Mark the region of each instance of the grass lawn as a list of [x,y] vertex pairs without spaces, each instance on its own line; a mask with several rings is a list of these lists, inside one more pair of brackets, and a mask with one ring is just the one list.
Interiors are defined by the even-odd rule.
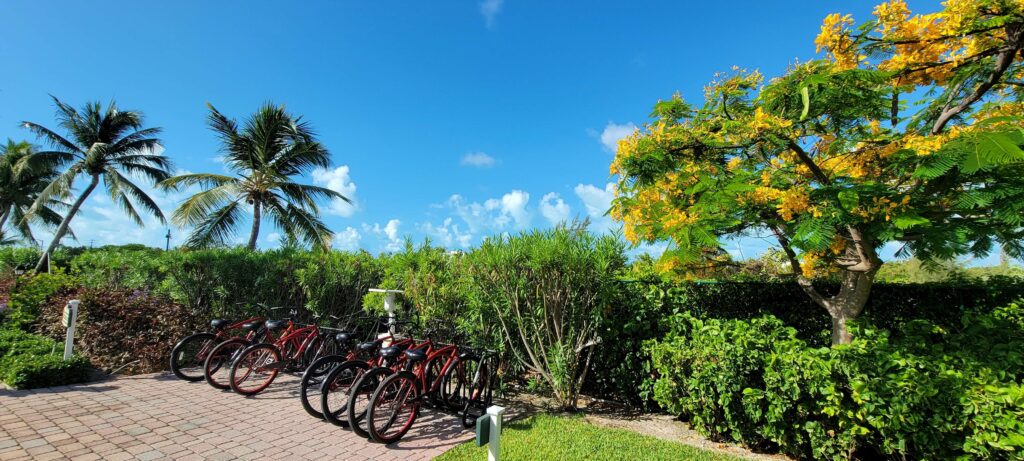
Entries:
[[[501,459],[510,461],[521,460],[545,460],[562,461],[585,460],[712,460],[733,461],[741,458],[700,450],[696,448],[647,436],[624,430],[600,427],[588,423],[579,418],[538,415],[522,421],[508,423],[504,429],[501,444]],[[487,459],[486,447],[476,447],[474,441],[453,448],[435,460],[442,461],[479,461]]]

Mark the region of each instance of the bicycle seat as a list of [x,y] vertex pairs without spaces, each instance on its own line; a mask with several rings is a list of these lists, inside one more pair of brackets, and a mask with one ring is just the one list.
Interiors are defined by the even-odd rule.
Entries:
[[389,347],[381,348],[379,352],[380,356],[386,359],[394,359],[402,352],[402,348],[395,346],[391,346]]
[[285,328],[288,324],[290,320],[284,319],[279,320],[270,320],[266,321],[266,327],[270,330],[279,330]]
[[426,352],[422,349],[413,349],[407,350],[404,353],[407,359],[411,362],[417,362],[422,361],[426,359]]
[[368,352],[373,351],[376,347],[377,344],[374,342],[364,342],[357,345],[356,349],[361,352]]
[[250,332],[258,330],[265,323],[261,321],[256,321],[258,322],[251,322],[243,324],[241,328],[245,331]]
[[228,320],[224,319],[215,319],[211,320],[210,324],[213,329],[219,331],[225,329],[232,323]]
[[340,332],[335,335],[335,341],[339,344],[348,344],[354,339],[352,333],[348,332]]

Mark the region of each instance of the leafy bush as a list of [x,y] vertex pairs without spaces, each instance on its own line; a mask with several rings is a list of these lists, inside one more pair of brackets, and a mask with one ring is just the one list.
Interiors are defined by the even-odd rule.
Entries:
[[616,276],[626,265],[620,240],[612,236],[596,237],[583,227],[560,227],[552,230],[527,232],[516,236],[490,238],[469,256],[469,271],[485,316],[498,320],[505,341],[516,360],[530,371],[539,375],[552,391],[558,403],[565,406],[575,406],[577,394],[584,379],[593,347],[599,342],[598,329],[602,324],[605,310],[619,288]]
[[44,273],[36,275],[19,277],[11,289],[7,303],[7,307],[3,312],[3,320],[6,328],[27,328],[35,322],[40,313],[41,306],[51,297],[71,289],[76,283],[75,279],[58,270],[52,274]]
[[657,376],[652,381],[655,399],[663,408],[690,419],[696,429],[709,436],[765,448],[775,447],[792,456],[819,459],[845,459],[877,456],[918,459],[991,458],[1019,458],[1024,448],[1024,400],[1020,383],[1024,373],[1024,310],[1016,303],[990,312],[965,315],[957,332],[926,321],[911,322],[898,337],[878,329],[859,327],[852,345],[814,348],[798,337],[796,331],[770,315],[748,320],[698,318],[685,312],[672,317],[671,330],[664,339],[647,344]]
[[321,314],[342,317],[361,311],[363,306],[362,300],[368,289],[375,287],[381,282],[384,270],[380,260],[365,252],[354,253],[332,252],[318,253],[306,262],[304,266],[296,271],[296,278],[303,291],[306,309]]
[[133,289],[146,289],[151,290],[159,287],[161,282],[165,277],[164,273],[166,258],[163,251],[146,247],[139,248],[129,247],[112,247],[106,248],[85,250],[70,260],[70,272],[78,277],[83,286],[94,288]]
[[[194,317],[187,309],[164,296],[141,290],[106,290],[87,288],[72,294],[81,301],[75,340],[75,350],[87,357],[98,367],[109,370],[129,364],[123,371],[127,373],[142,373],[166,370],[169,353],[176,342],[186,336],[206,327],[205,319]],[[39,324],[40,332],[52,338],[62,338],[65,330],[60,323],[63,306],[69,297],[55,299],[44,308]]]
[[17,388],[27,388],[46,387],[83,382],[88,379],[89,363],[86,359],[76,354],[68,362],[62,359],[63,347],[58,343],[45,337],[10,328],[0,328],[0,381]]
[[8,246],[0,247],[0,272],[8,273],[20,268],[24,270],[31,269],[38,260],[40,255],[39,250],[32,248]]

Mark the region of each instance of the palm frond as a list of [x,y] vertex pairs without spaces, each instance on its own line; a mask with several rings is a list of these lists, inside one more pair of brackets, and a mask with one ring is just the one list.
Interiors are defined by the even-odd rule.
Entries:
[[197,185],[204,188],[209,188],[221,186],[227,184],[232,184],[237,182],[237,178],[225,175],[205,173],[191,173],[175,176],[161,181],[158,186],[167,189],[177,190],[183,187],[193,186]]
[[236,201],[240,200],[238,189],[231,182],[196,194],[184,201],[172,214],[172,223],[180,227],[194,226],[204,222],[213,210],[224,205],[227,201]]
[[195,226],[186,243],[186,247],[199,248],[220,245],[235,235],[235,229],[238,222],[240,213],[239,206],[239,200],[234,200],[206,216]]
[[[148,213],[158,218],[161,223],[166,223],[166,219],[160,208],[148,194],[127,178],[122,175],[114,168],[110,167],[104,176],[105,180],[116,185],[117,193],[122,206],[130,216],[134,215],[137,219],[138,215],[130,198],[144,209]],[[144,225],[140,218],[135,222],[140,226]]]

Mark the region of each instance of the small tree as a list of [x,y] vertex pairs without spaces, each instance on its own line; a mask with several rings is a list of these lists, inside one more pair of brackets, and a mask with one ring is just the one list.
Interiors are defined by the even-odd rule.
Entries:
[[484,306],[484,318],[497,320],[508,348],[518,363],[541,378],[551,389],[558,403],[567,407],[575,407],[578,393],[585,378],[593,348],[598,345],[598,330],[608,305],[621,287],[616,277],[625,266],[622,244],[619,239],[611,236],[597,237],[587,231],[585,225],[574,224],[543,231],[533,231],[514,236],[500,236],[489,238],[476,250],[467,256],[472,283]]
[[[879,4],[874,19],[853,30],[850,16],[828,15],[816,43],[830,59],[793,65],[786,73],[765,83],[760,73],[741,70],[719,76],[706,88],[704,105],[692,108],[678,96],[656,103],[650,125],[621,141],[610,172],[621,175],[611,214],[625,223],[625,236],[633,242],[669,239],[675,244],[665,255],[662,266],[686,268],[720,260],[723,239],[762,232],[775,237],[806,294],[828,311],[833,320],[833,344],[852,341],[846,323],[859,315],[869,296],[875,274],[882,265],[878,250],[887,242],[899,243],[898,253],[932,261],[968,254],[984,256],[1000,245],[1010,256],[1021,257],[1024,216],[1024,122],[1020,116],[1024,108],[1021,52],[1024,47],[1024,7],[1018,2],[982,0],[949,1],[938,13],[912,16],[902,0]],[[841,285],[835,294],[819,291],[813,279],[827,275],[837,278]]]

